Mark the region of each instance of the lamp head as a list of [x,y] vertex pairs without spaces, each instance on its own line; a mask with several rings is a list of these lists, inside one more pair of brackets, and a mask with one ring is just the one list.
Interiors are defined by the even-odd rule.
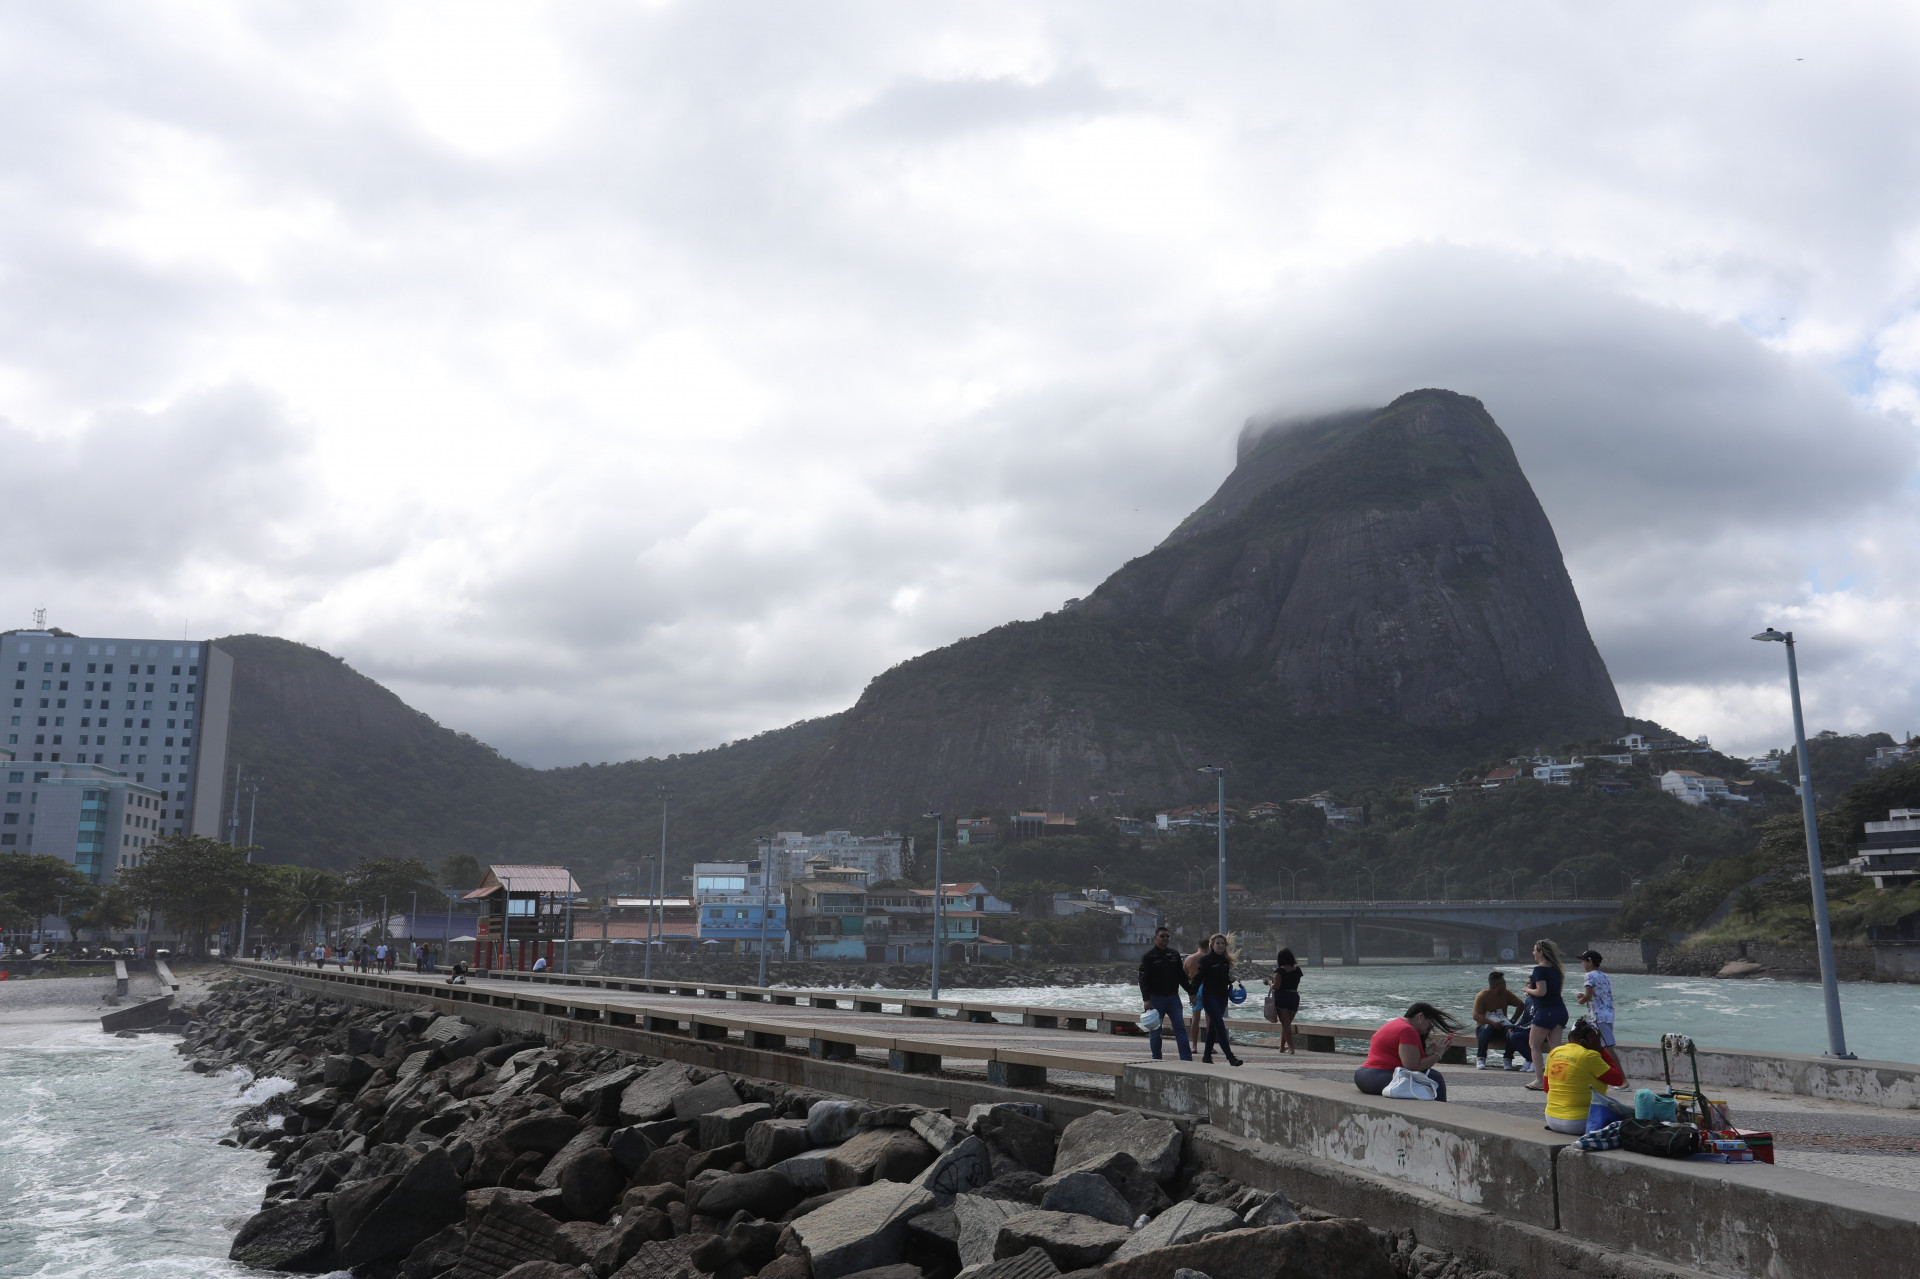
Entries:
[[1218,775],[1224,773],[1224,768],[1220,766],[1208,765],[1199,768],[1197,771],[1202,774],[1213,775]]
[[1791,633],[1783,633],[1769,626],[1764,632],[1751,636],[1754,641],[1773,642],[1786,642],[1791,640]]

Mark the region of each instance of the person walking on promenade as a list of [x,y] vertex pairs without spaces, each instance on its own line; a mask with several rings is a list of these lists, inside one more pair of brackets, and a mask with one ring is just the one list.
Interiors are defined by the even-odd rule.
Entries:
[[1203,936],[1192,953],[1183,959],[1184,987],[1192,1006],[1189,1021],[1189,1036],[1192,1043],[1200,1043],[1203,1012],[1197,979],[1200,961],[1210,948],[1210,939]]
[[1589,949],[1580,955],[1585,975],[1583,988],[1577,996],[1578,1002],[1586,1007],[1587,1016],[1607,1047],[1615,1046],[1614,1022],[1615,1018],[1613,989],[1609,975],[1602,970],[1603,957],[1599,952]]
[[1275,972],[1264,981],[1271,989],[1268,999],[1271,1010],[1270,1020],[1278,1021],[1282,1030],[1281,1053],[1297,1054],[1293,1036],[1293,1024],[1300,1006],[1299,985],[1303,973],[1291,948],[1283,948],[1277,952]]
[[1187,986],[1183,956],[1172,947],[1170,930],[1163,926],[1156,931],[1153,947],[1143,954],[1139,967],[1139,986],[1144,1009],[1160,1013],[1160,1024],[1148,1033],[1151,1058],[1160,1061],[1162,1054],[1162,1033],[1170,1025],[1176,1040],[1180,1059],[1190,1061],[1193,1055],[1187,1031],[1181,993]]
[[1552,1051],[1542,1072],[1546,1085],[1547,1099],[1544,1112],[1547,1129],[1560,1133],[1584,1135],[1594,1092],[1605,1095],[1608,1087],[1625,1084],[1626,1078],[1611,1047],[1602,1042],[1599,1031],[1589,1019],[1583,1017],[1568,1034],[1568,1042]]
[[[1562,995],[1565,978],[1564,964],[1556,944],[1548,939],[1541,939],[1532,947],[1535,964],[1525,989],[1532,1026],[1529,1032],[1531,1052],[1529,1068],[1543,1066],[1548,1055],[1554,1048],[1558,1031],[1571,1020]],[[1545,1083],[1537,1079],[1525,1086],[1530,1090],[1546,1092]]]
[[1516,1068],[1514,1060],[1516,1051],[1525,1062],[1532,1062],[1531,1054],[1526,1042],[1526,1032],[1511,1013],[1525,1013],[1526,1003],[1508,987],[1503,972],[1493,971],[1488,974],[1488,986],[1475,997],[1472,1013],[1477,1043],[1475,1070],[1485,1069],[1488,1047],[1493,1033],[1503,1033],[1505,1046],[1504,1069],[1511,1071]]
[[1355,1086],[1364,1094],[1379,1096],[1392,1081],[1396,1067],[1426,1074],[1436,1085],[1436,1101],[1447,1101],[1445,1080],[1440,1073],[1431,1069],[1442,1057],[1458,1031],[1458,1022],[1451,1016],[1427,1002],[1418,1002],[1408,1007],[1404,1014],[1383,1024],[1371,1038],[1367,1059],[1354,1073]]
[[1229,952],[1229,940],[1225,934],[1214,934],[1210,939],[1209,949],[1201,956],[1195,976],[1201,1004],[1206,1016],[1206,1036],[1202,1062],[1212,1064],[1214,1044],[1218,1043],[1229,1064],[1236,1067],[1243,1063],[1232,1051],[1227,1029],[1227,1012],[1232,984],[1233,960]]

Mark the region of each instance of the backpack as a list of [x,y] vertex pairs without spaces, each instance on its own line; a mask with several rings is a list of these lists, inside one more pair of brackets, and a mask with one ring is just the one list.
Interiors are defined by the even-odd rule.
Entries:
[[1667,1158],[1684,1158],[1700,1152],[1700,1130],[1691,1125],[1661,1123],[1635,1119],[1625,1119],[1621,1121],[1620,1142],[1622,1149],[1646,1155]]

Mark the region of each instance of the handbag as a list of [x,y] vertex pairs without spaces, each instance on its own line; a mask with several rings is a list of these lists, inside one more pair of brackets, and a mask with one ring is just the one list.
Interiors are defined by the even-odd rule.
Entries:
[[1684,1158],[1700,1152],[1700,1131],[1691,1125],[1665,1124],[1637,1119],[1621,1120],[1620,1140],[1621,1148],[1635,1153],[1664,1158]]
[[1409,1070],[1403,1066],[1395,1068],[1393,1078],[1383,1090],[1381,1096],[1393,1099],[1430,1101],[1437,1099],[1438,1085],[1428,1074]]
[[1263,1018],[1270,1023],[1274,1023],[1279,1021],[1277,1005],[1274,995],[1270,993],[1264,997],[1263,1006]]

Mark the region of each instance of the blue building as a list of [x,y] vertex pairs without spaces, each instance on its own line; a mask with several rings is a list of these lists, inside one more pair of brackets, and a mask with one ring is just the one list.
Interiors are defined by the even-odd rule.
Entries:
[[787,951],[787,911],[784,893],[767,885],[762,861],[696,862],[693,875],[700,944],[717,943],[713,948],[741,952],[757,952],[762,944],[764,911],[764,939],[769,951]]

